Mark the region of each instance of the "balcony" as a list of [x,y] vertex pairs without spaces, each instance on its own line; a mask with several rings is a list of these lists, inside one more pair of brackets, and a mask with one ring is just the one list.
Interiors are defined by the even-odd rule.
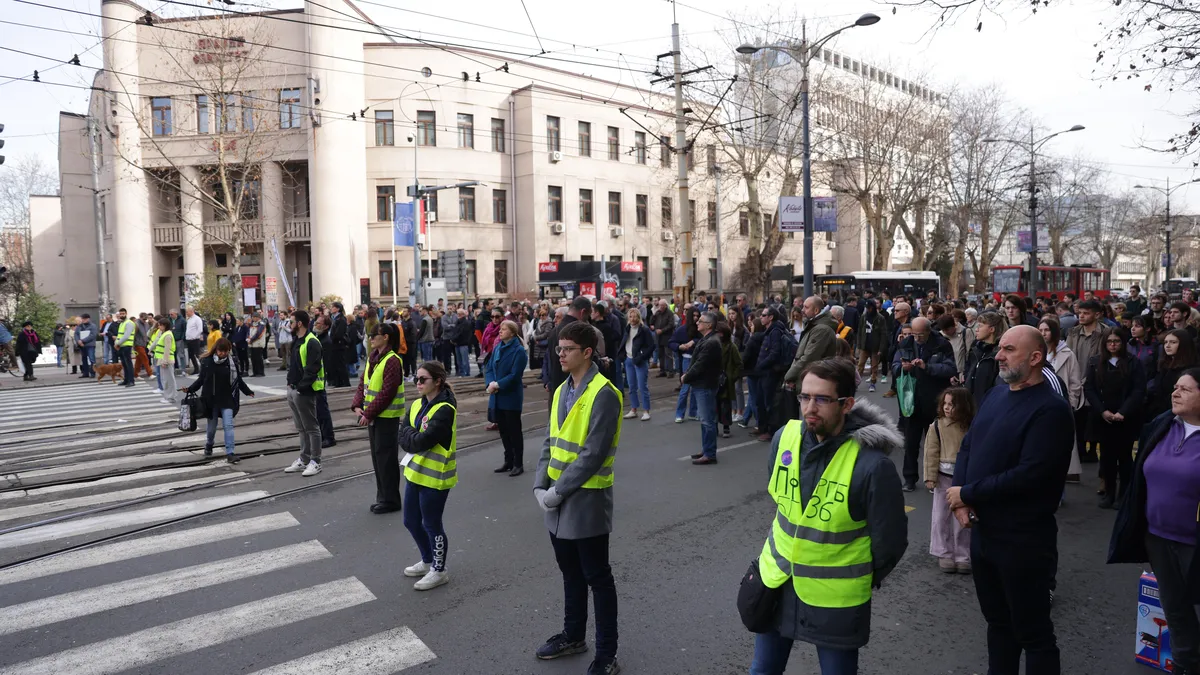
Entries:
[[169,247],[182,247],[183,243],[183,225],[180,223],[155,223],[152,227],[153,243],[156,246]]
[[[182,223],[155,223],[152,228],[154,245],[168,248],[184,246],[184,231],[186,226]],[[229,242],[233,237],[233,225],[227,222],[209,221],[204,223],[204,244],[209,245],[220,245]],[[262,241],[264,237],[264,226],[261,220],[246,220],[239,223],[241,230],[241,240],[245,242]],[[302,221],[288,221],[288,236],[290,241],[293,223],[302,223],[303,228],[296,228],[304,234],[296,235],[296,239],[309,239],[309,220]]]
[[285,223],[284,242],[309,241],[311,237],[311,225],[309,219],[305,218],[303,219],[288,219]]

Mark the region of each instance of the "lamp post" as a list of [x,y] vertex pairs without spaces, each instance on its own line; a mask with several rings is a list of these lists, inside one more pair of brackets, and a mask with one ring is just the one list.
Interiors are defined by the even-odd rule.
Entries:
[[[1061,134],[1079,131],[1086,129],[1083,125],[1075,125],[1070,128],[1051,134],[1035,141],[1033,127],[1031,126],[1028,144],[1030,155],[1029,165],[1030,169],[1029,180],[1030,197],[1029,202],[1029,212],[1031,236],[1029,296],[1031,302],[1036,301],[1038,288],[1038,273],[1037,266],[1038,236],[1036,218],[1038,204],[1036,186],[1036,157],[1037,151],[1053,138]],[[981,141],[987,143],[1005,142],[1020,145],[1025,145],[1025,141],[1001,138],[986,138]]]
[[804,239],[804,294],[806,298],[813,294],[813,230],[814,216],[812,208],[811,163],[809,96],[809,64],[814,54],[819,53],[819,49],[830,40],[846,30],[856,27],[874,25],[880,21],[880,17],[871,13],[864,13],[852,24],[843,27],[823,37],[809,45],[806,34],[806,27],[802,27],[801,41],[797,44],[780,44],[759,46],[744,44],[736,48],[737,53],[745,55],[753,54],[764,49],[782,51],[801,64],[802,74],[800,89],[802,116],[803,176]]
[[1156,191],[1164,195],[1166,199],[1165,216],[1165,224],[1164,229],[1166,241],[1166,258],[1164,283],[1171,278],[1171,269],[1173,265],[1173,260],[1171,254],[1171,235],[1173,231],[1171,220],[1170,198],[1172,193],[1176,190],[1192,183],[1200,182],[1200,179],[1195,179],[1177,184],[1172,188],[1169,176],[1166,180],[1166,189],[1155,186],[1135,185],[1134,189],[1147,189]]

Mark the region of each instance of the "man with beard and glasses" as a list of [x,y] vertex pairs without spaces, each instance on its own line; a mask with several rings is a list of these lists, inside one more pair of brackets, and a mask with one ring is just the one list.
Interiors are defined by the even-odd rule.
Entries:
[[1074,441],[1072,407],[1048,381],[1043,368],[1048,347],[1042,335],[1032,326],[1015,326],[1004,333],[995,357],[1005,386],[994,387],[988,393],[959,449],[952,485],[946,498],[960,524],[973,530],[971,541],[972,572],[982,613],[987,623],[989,673],[1018,673],[1021,653],[1025,652],[1027,675],[1057,675],[1061,672],[1060,657],[1050,613],[1057,560],[1057,527],[1055,513],[1062,495]]

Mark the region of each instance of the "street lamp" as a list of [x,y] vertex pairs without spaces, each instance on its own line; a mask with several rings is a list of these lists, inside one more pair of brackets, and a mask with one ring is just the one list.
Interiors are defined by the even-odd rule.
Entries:
[[[1077,124],[1068,129],[1053,133],[1038,140],[1034,140],[1034,131],[1031,125],[1028,145],[1030,153],[1030,170],[1029,181],[1030,197],[1029,201],[1031,240],[1030,265],[1029,297],[1032,301],[1036,301],[1038,288],[1038,264],[1037,260],[1038,240],[1036,217],[1038,204],[1036,186],[1036,155],[1038,150],[1045,145],[1048,141],[1061,134],[1084,130],[1085,126]],[[1024,145],[1025,141],[1001,138],[986,138],[981,141],[987,143],[996,143],[1001,142]]]
[[1170,280],[1171,276],[1170,272],[1173,265],[1173,261],[1171,255],[1171,236],[1173,229],[1171,222],[1170,197],[1174,191],[1185,186],[1193,183],[1200,182],[1200,179],[1195,179],[1178,184],[1172,187],[1169,177],[1166,180],[1166,189],[1155,186],[1135,185],[1134,189],[1148,189],[1156,191],[1164,195],[1166,199],[1166,220],[1164,230],[1166,238],[1166,251],[1165,276],[1164,282]]
[[809,45],[806,35],[806,27],[802,27],[802,38],[799,44],[780,44],[759,46],[744,44],[736,48],[736,52],[743,55],[753,54],[763,49],[770,49],[786,53],[794,60],[800,62],[802,67],[801,89],[803,165],[804,246],[803,251],[804,275],[804,294],[806,298],[813,294],[813,232],[814,216],[812,206],[811,163],[809,97],[809,64],[812,58],[824,44],[848,29],[874,25],[880,21],[880,16],[870,13],[864,13],[852,24],[843,27],[825,36]]

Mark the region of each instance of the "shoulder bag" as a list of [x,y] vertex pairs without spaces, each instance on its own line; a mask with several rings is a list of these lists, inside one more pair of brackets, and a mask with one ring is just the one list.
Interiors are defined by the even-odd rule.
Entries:
[[767,587],[763,582],[759,572],[758,560],[756,557],[750,564],[741,581],[737,597],[737,608],[744,626],[752,633],[767,633],[774,629],[779,603],[786,583],[777,588]]

